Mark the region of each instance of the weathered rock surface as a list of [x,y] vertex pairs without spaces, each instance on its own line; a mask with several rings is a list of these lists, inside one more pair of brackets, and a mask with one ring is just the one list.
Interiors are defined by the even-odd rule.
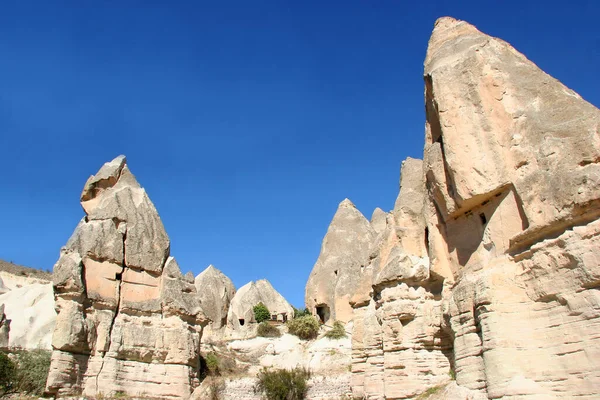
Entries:
[[[412,398],[430,387],[445,385],[452,369],[457,379],[435,398],[570,398],[593,399],[600,393],[600,255],[600,156],[600,111],[541,70],[505,42],[483,34],[467,23],[444,17],[437,21],[430,41],[425,64],[426,140],[423,163],[410,159],[403,165],[399,198],[383,229],[381,212],[374,214],[372,225],[377,237],[370,242],[371,256],[359,279],[362,283],[350,301],[354,308],[352,395],[372,399]],[[347,240],[351,242],[359,230],[353,229]]]
[[195,284],[201,306],[206,316],[210,321],[204,332],[204,337],[211,335],[227,325],[227,315],[230,303],[236,292],[233,282],[224,274],[212,265],[210,265],[195,278]]
[[268,308],[272,316],[275,316],[277,320],[282,321],[293,317],[294,313],[293,307],[289,304],[281,294],[275,290],[271,284],[265,278],[254,282],[250,282],[238,289],[231,301],[227,317],[228,328],[235,330],[243,330],[252,329],[251,323],[255,322],[253,307],[261,302]]
[[307,282],[305,294],[305,300],[306,306],[314,315],[318,315],[324,323],[331,323],[336,320],[347,322],[352,319],[352,309],[350,305],[350,301],[360,284],[360,276],[362,271],[368,263],[373,243],[377,235],[378,229],[382,229],[381,212],[377,211],[374,215],[374,226],[361,214],[350,200],[346,199],[340,203],[330,224],[322,244],[321,251]]
[[51,349],[51,342],[56,320],[56,313],[54,309],[54,298],[51,284],[40,284],[36,283],[13,289],[4,294],[0,295],[0,303],[4,311],[5,319],[0,330],[5,328],[8,335],[8,340],[6,347],[12,348],[31,349],[40,348]]
[[61,252],[60,258],[54,267],[53,284],[58,315],[52,341],[53,354],[46,390],[49,394],[61,396],[82,394],[93,397],[99,394],[110,395],[118,392],[133,396],[147,395],[164,398],[189,396],[198,383],[199,345],[203,326],[206,322],[197,297],[193,276],[182,274],[174,258],[169,256],[169,240],[155,207],[129,170],[124,156],[120,156],[102,167],[98,173],[88,179],[81,196],[81,202],[86,214]]

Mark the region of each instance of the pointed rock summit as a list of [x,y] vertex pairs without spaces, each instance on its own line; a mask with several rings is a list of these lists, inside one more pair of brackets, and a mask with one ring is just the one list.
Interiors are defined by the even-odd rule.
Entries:
[[[385,230],[378,237],[353,302],[352,389],[354,398],[416,398],[428,388],[447,385],[449,369],[457,379],[445,388],[447,399],[568,398],[594,398],[600,390],[600,358],[591,355],[600,354],[599,276],[600,214],[600,111],[543,71],[507,43],[479,32],[473,25],[449,17],[437,20],[430,40],[424,67],[426,116],[424,161],[409,159],[402,164],[400,193]],[[446,392],[451,387],[459,388],[464,394]]]
[[233,282],[224,274],[212,265],[210,265],[195,278],[195,284],[202,309],[207,317],[211,321],[209,325],[212,331],[224,327],[227,323],[227,314],[231,300],[234,296],[236,292]]
[[198,354],[202,328],[207,321],[201,311],[192,276],[182,274],[174,258],[170,256],[169,240],[155,207],[129,170],[124,155],[106,164],[96,174],[88,179],[81,195],[81,203],[86,214],[63,249],[53,272],[54,295],[58,314],[52,342],[53,352],[46,390],[48,394],[61,396],[82,395],[91,397],[124,393],[130,396],[150,394],[154,397],[187,397],[198,384]]
[[376,231],[350,200],[346,199],[340,203],[323,240],[321,251],[307,282],[305,294],[305,304],[308,309],[325,323],[332,323],[336,320],[346,322],[352,319],[352,309],[349,303],[359,284],[361,269],[367,265],[372,244],[377,234]]

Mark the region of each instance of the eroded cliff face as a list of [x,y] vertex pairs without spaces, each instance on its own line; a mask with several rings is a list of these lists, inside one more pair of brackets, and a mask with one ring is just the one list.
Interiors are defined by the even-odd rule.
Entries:
[[54,267],[53,280],[57,315],[56,326],[52,341],[53,353],[46,391],[50,394],[61,396],[82,394],[86,396],[113,395],[118,392],[133,396],[148,395],[154,397],[187,397],[198,384],[199,348],[202,328],[206,321],[199,304],[193,276],[182,274],[174,258],[170,256],[170,242],[155,207],[129,170],[124,156],[120,156],[102,167],[97,174],[88,179],[81,196],[81,203],[86,214],[61,252],[60,258]]
[[508,398],[524,395],[539,395],[568,398],[593,398],[600,390],[599,356],[600,272],[598,240],[600,188],[600,138],[598,134],[600,111],[541,70],[505,42],[483,34],[465,22],[444,18],[437,22],[429,46],[425,66],[427,120],[425,155],[425,173],[429,199],[436,213],[428,224],[429,230],[446,246],[436,246],[436,262],[431,266],[454,283],[448,296],[444,316],[453,334],[457,384],[486,392],[490,398]]
[[426,135],[423,164],[411,159],[404,163],[401,176],[401,190],[394,209],[390,214],[375,213],[370,227],[378,233],[369,244],[369,262],[360,271],[360,283],[350,303],[353,307],[353,395],[374,399],[412,398],[429,387],[449,381],[449,371],[468,396],[491,398],[595,398],[600,391],[600,219],[600,136],[600,111],[541,70],[504,41],[483,34],[467,23],[444,17],[436,22],[425,61]]

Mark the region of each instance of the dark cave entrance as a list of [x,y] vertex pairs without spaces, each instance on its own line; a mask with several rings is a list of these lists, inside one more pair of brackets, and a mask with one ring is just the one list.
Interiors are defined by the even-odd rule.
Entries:
[[245,319],[240,319],[238,320],[240,325],[240,326],[244,326],[245,322]]
[[330,310],[329,306],[325,304],[321,304],[316,306],[316,312],[319,318],[321,323],[324,324],[329,320],[330,316]]

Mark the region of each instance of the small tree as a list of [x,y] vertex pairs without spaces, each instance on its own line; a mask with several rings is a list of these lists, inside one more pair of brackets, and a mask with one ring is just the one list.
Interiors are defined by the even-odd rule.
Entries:
[[253,307],[254,317],[257,323],[261,323],[261,322],[269,320],[271,315],[270,312],[266,306],[261,302],[258,303],[258,304]]
[[304,316],[309,315],[311,315],[311,312],[307,309],[309,308],[299,309],[293,307],[294,311],[294,319]]

